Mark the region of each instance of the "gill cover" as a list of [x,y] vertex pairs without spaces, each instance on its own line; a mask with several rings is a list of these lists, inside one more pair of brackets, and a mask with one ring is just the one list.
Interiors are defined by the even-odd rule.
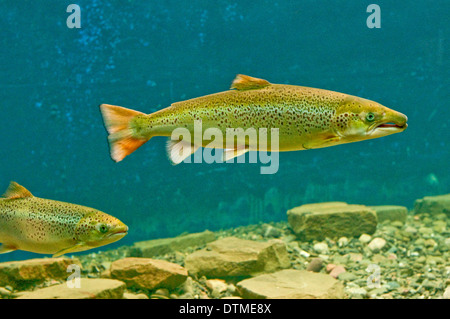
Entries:
[[[116,241],[127,234],[128,227],[118,219],[114,217],[99,211],[94,211],[94,212],[82,218],[78,223],[75,230],[78,242],[94,247],[101,246]],[[122,237],[113,236],[117,234],[122,234]]]
[[406,123],[407,117],[401,113],[388,108],[376,102],[354,96],[347,96],[341,103],[338,108],[334,118],[334,128],[338,136],[352,141],[376,138],[400,132],[407,128]]

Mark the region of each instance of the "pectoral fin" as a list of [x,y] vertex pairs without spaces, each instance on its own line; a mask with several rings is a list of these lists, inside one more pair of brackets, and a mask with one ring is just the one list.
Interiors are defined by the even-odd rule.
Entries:
[[70,253],[82,251],[92,248],[93,247],[88,247],[83,243],[79,243],[77,244],[63,249],[55,253],[52,257],[58,257],[65,254]]
[[0,254],[7,253],[17,250],[17,248],[15,246],[6,244],[1,244],[0,247]]
[[331,137],[330,137],[322,139],[316,139],[309,142],[303,144],[303,147],[306,149],[310,149],[321,148],[330,146],[338,144],[341,140],[341,137],[337,136],[333,136]]
[[223,157],[223,161],[225,162],[234,158],[242,155],[248,152],[249,150],[249,148],[242,146],[243,147],[239,147],[236,149],[224,149]]

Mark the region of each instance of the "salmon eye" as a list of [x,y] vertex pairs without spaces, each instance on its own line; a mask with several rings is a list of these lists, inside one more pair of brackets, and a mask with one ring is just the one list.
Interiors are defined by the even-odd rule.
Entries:
[[98,230],[102,233],[106,233],[108,230],[108,226],[105,224],[101,224],[98,226]]
[[370,112],[368,114],[367,112],[366,119],[366,120],[370,122],[374,121],[375,117],[374,113]]

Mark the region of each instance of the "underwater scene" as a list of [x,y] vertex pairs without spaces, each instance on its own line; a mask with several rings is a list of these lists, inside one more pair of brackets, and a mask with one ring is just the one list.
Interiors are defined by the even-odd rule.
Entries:
[[[0,0],[0,113],[0,299],[203,299],[379,299],[450,299],[450,124],[449,1],[317,1],[147,0],[18,1]],[[175,309],[180,313],[207,313],[208,309],[185,306]]]

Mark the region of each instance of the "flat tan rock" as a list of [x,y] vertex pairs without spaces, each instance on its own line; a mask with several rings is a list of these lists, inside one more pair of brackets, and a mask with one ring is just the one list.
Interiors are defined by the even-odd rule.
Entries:
[[96,279],[80,278],[80,288],[71,288],[65,283],[28,292],[24,292],[16,299],[121,299],[123,296],[124,290],[126,286],[123,282],[117,280],[107,279]]
[[345,202],[341,202],[338,201],[334,202],[328,202],[316,203],[306,204],[296,207],[291,210],[299,212],[303,211],[308,212],[312,210],[318,210],[327,209],[331,208],[336,207],[348,206],[349,204]]
[[266,272],[272,272],[281,269],[290,267],[290,263],[285,244],[278,240],[274,240],[266,242],[259,242],[241,239],[234,237],[227,237],[208,244],[206,249],[197,251],[187,256],[185,260],[185,266],[189,273],[198,276],[205,276],[209,278],[217,278],[235,276],[248,276]]
[[131,247],[130,252],[130,257],[145,257],[150,258],[156,256],[163,255],[169,253],[183,250],[189,247],[195,247],[204,245],[215,240],[216,238],[214,233],[207,230],[203,232],[184,235],[171,238],[165,238],[145,241],[137,242]]
[[370,234],[374,234],[378,222],[376,212],[367,206],[361,205],[351,205],[341,202],[330,202],[326,203],[310,204],[300,206],[287,211],[289,225],[296,235],[303,240],[322,240],[328,237],[334,239],[342,237],[355,237],[365,233]]
[[81,268],[81,264],[79,260],[75,258],[73,259],[62,257],[60,258],[45,258],[33,259],[22,261],[17,261],[0,263],[0,286],[4,286],[9,285],[18,290],[23,290],[48,280],[66,280],[72,273],[67,272],[68,266],[75,264]]
[[377,214],[378,222],[380,223],[386,220],[395,221],[399,221],[404,223],[406,220],[408,211],[406,207],[402,206],[384,205],[380,205],[382,206],[369,206],[369,208],[373,209],[376,213]]
[[238,282],[237,288],[242,298],[259,299],[342,299],[345,297],[343,284],[329,275],[319,273],[315,273],[304,270],[285,269],[271,274],[265,274]]
[[161,260],[147,258],[131,257],[118,260],[113,262],[110,269],[111,277],[122,281],[126,283],[128,287],[142,288],[152,290],[158,288],[162,288],[173,289],[184,283],[188,275],[187,270],[180,265]]
[[123,295],[123,299],[149,299],[148,296],[142,293],[138,294],[128,293],[124,293]]
[[424,213],[433,214],[440,214],[444,213],[450,216],[450,193],[445,195],[431,196],[427,196],[421,199],[416,199],[414,206],[414,210],[416,214]]

